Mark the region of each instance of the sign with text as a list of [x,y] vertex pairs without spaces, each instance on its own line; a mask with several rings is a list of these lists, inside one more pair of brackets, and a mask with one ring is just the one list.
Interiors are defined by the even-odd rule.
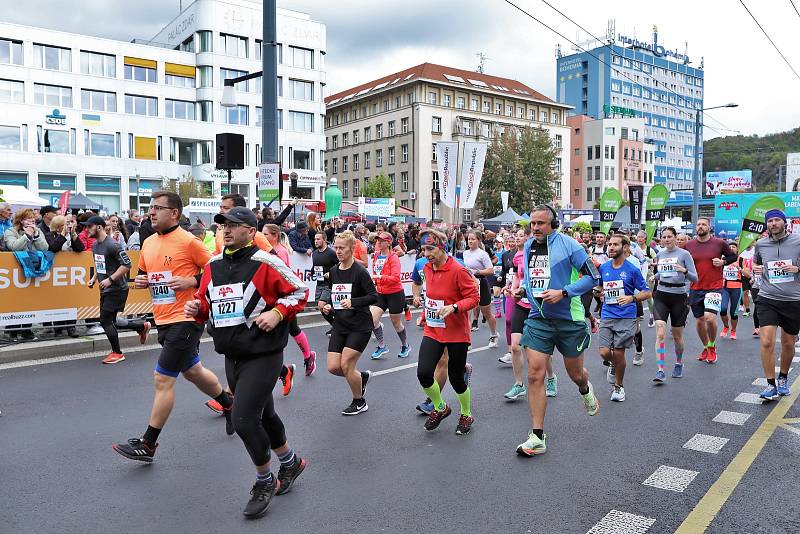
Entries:
[[188,206],[185,209],[191,213],[210,213],[215,214],[220,212],[221,199],[209,198],[190,198]]
[[459,207],[465,209],[473,209],[476,201],[484,167],[488,143],[470,142],[464,142],[464,161],[462,162],[459,203]]
[[711,172],[706,172],[706,179],[705,196],[710,197],[726,193],[744,193],[752,190],[752,170],[748,169],[733,171]]
[[280,190],[280,163],[263,163],[259,166],[258,179],[258,195],[259,201],[268,203],[276,199],[279,200]]
[[744,220],[754,204],[760,199],[768,195],[779,198],[784,203],[784,212],[787,218],[787,225],[792,233],[800,233],[800,192],[779,192],[767,194],[760,193],[716,195],[715,200],[715,214],[714,231],[717,236],[728,239],[736,238],[740,234]]
[[459,142],[436,142],[436,153],[439,176],[439,185],[440,201],[448,207],[455,207],[456,201],[456,194],[457,180],[456,182],[459,147]]
[[609,232],[617,213],[622,206],[623,202],[622,194],[615,188],[607,188],[601,195],[599,206],[600,210],[600,231],[605,234]]
[[395,214],[395,198],[380,198],[358,197],[358,212],[369,217],[382,217],[387,218]]

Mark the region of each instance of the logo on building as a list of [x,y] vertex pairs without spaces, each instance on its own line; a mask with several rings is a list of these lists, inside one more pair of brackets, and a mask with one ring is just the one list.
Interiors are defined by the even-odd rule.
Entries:
[[690,62],[689,56],[685,54],[681,54],[677,50],[669,50],[656,42],[652,43],[646,43],[634,38],[621,35],[617,36],[618,41],[626,45],[630,45],[632,48],[636,48],[646,50],[658,57],[671,57],[686,64]]
[[54,109],[52,113],[46,116],[46,123],[49,124],[59,125],[66,126],[67,117],[61,114],[60,110]]

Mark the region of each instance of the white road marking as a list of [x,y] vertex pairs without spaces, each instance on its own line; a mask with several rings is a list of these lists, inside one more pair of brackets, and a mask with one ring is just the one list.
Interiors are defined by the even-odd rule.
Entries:
[[748,393],[740,393],[733,401],[744,403],[753,404],[762,404],[762,400],[758,394]]
[[661,465],[652,475],[641,484],[670,491],[683,492],[699,473],[695,471],[687,470],[669,466]]
[[[373,371],[372,374],[373,377],[387,374],[417,367],[418,363],[417,362],[408,364],[395,367],[388,369],[377,371]],[[477,347],[468,351],[468,354],[484,351],[490,348],[488,345],[486,346]]]
[[751,416],[751,414],[742,413],[736,412],[725,411],[721,411],[718,415],[714,417],[712,421],[720,423],[729,424],[740,426],[743,426]]
[[724,446],[730,439],[702,434],[696,434],[682,446],[684,447],[682,448],[714,454],[718,454]]
[[644,534],[655,523],[655,519],[649,518],[615,510],[612,510],[589,530],[586,534]]

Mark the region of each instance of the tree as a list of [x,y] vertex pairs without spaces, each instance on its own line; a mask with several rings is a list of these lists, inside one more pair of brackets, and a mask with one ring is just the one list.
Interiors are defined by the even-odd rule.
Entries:
[[391,198],[395,195],[394,186],[387,176],[382,173],[380,175],[365,183],[361,190],[361,196],[372,198]]
[[517,129],[508,128],[505,134],[495,137],[487,152],[485,167],[481,185],[476,202],[476,207],[486,216],[494,216],[502,211],[501,191],[509,191],[509,206],[519,213],[529,212],[536,204],[553,202],[555,182],[558,177],[554,170],[554,162],[558,151],[553,145],[547,131],[541,128],[521,127]]
[[191,174],[187,174],[178,179],[162,178],[162,186],[163,190],[176,193],[180,196],[184,206],[188,205],[190,198],[213,198],[213,187],[208,187],[209,182],[205,182],[197,181]]
[[587,222],[579,222],[572,226],[573,230],[581,234],[587,232],[592,232],[591,224]]

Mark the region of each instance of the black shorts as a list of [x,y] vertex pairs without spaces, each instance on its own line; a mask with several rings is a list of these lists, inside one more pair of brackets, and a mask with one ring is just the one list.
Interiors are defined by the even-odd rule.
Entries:
[[328,350],[329,353],[342,353],[344,348],[348,348],[361,353],[365,350],[370,340],[372,332],[341,332],[335,326],[332,330],[329,341]]
[[720,294],[720,300],[723,289],[706,290],[691,290],[689,294],[689,304],[692,312],[695,318],[703,317],[706,312],[715,314],[715,315],[719,314],[718,310],[707,308],[705,304],[705,298],[708,293],[716,293]]
[[100,294],[100,308],[101,312],[115,313],[122,312],[125,307],[129,292],[127,290],[123,291],[114,291]]
[[653,315],[655,320],[667,322],[668,317],[671,321],[671,327],[685,327],[689,311],[687,294],[683,293],[672,293],[661,291],[656,291],[654,298],[654,308]]
[[199,353],[199,343],[205,326],[192,321],[186,321],[158,326],[158,341],[162,348],[155,370],[160,374],[175,378],[181,373],[186,371],[200,362]]
[[794,301],[778,301],[759,295],[755,305],[758,317],[759,327],[770,326],[775,326],[779,327],[786,333],[790,335],[797,335],[800,331],[800,302]]
[[486,278],[480,278],[479,281],[480,298],[479,302],[479,306],[487,306],[491,304],[491,291],[488,282]]
[[741,277],[742,289],[744,291],[749,291],[753,288],[752,287],[750,278],[748,278],[743,276]]
[[377,302],[373,305],[381,308],[384,312],[388,309],[390,314],[398,314],[403,313],[405,305],[405,295],[404,291],[399,291],[398,293],[386,294],[377,293]]
[[523,334],[524,324],[530,313],[530,309],[526,308],[515,303],[514,308],[512,313],[511,324],[511,334]]

